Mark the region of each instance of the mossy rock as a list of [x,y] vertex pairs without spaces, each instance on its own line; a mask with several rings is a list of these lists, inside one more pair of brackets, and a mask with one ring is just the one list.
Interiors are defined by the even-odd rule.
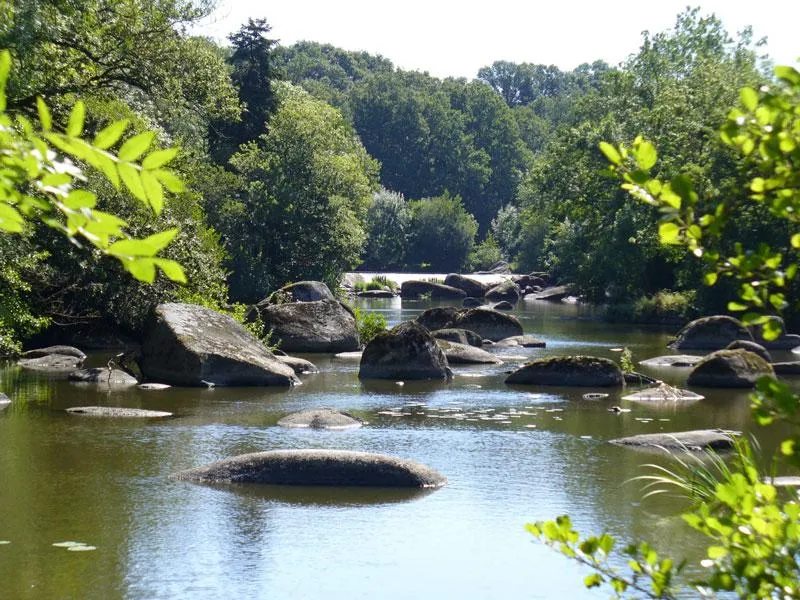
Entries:
[[363,352],[359,370],[359,379],[423,380],[427,379],[448,381],[453,377],[446,357],[429,331],[415,321],[407,321],[390,330],[379,334],[368,343]]
[[622,386],[624,382],[623,374],[618,365],[609,359],[589,356],[561,356],[538,359],[528,363],[510,375],[506,380],[506,384],[525,384],[558,386],[603,387]]
[[687,380],[687,384],[691,386],[729,388],[753,388],[757,379],[763,376],[776,376],[771,365],[758,355],[743,349],[735,349],[733,350],[720,350],[712,353],[705,357],[694,367]]
[[689,323],[680,330],[673,341],[669,344],[670,348],[678,350],[692,349],[713,350],[723,349],[736,340],[746,340],[752,342],[753,338],[752,334],[738,319],[725,315],[717,315],[697,319]]

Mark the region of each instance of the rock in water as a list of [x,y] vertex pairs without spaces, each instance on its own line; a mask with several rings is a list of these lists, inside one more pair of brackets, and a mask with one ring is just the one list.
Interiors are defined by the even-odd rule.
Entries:
[[452,273],[447,275],[444,281],[445,285],[462,290],[467,297],[482,298],[486,292],[487,286],[478,281],[475,280],[456,273]]
[[281,362],[289,366],[294,370],[296,374],[305,374],[318,373],[319,369],[311,362],[305,359],[284,355],[276,355],[276,358]]
[[432,335],[437,339],[445,340],[453,342],[478,347],[480,347],[484,344],[482,338],[477,334],[471,331],[463,329],[440,329],[432,331]]
[[325,283],[317,281],[301,281],[285,286],[272,294],[269,299],[272,303],[281,303],[280,301],[286,299],[295,302],[308,302],[324,300],[335,300],[335,297],[331,291]]
[[18,361],[18,365],[24,369],[54,374],[67,374],[80,368],[83,362],[83,359],[70,355],[52,354],[48,354],[34,358],[23,358]]
[[9,397],[4,393],[0,392],[0,413],[11,405],[11,401]]
[[426,466],[410,461],[384,455],[362,452],[331,450],[276,450],[237,456],[175,474],[174,479],[213,483],[251,483],[281,485],[348,486],[432,488],[440,487],[446,483],[446,478]]
[[429,332],[415,321],[410,321],[401,324],[389,331],[377,335],[365,348],[360,362],[359,379],[377,379],[404,380],[431,379],[449,381],[452,376],[446,357]]
[[362,426],[362,421],[350,415],[336,411],[330,408],[319,408],[293,413],[279,420],[277,424],[282,427],[295,428],[306,428],[336,430],[340,430],[358,428]]
[[409,280],[401,284],[400,297],[410,299],[417,298],[423,295],[429,295],[433,299],[437,299],[450,300],[448,299],[462,300],[467,295],[463,290],[439,283],[413,280]]
[[485,297],[488,301],[495,302],[500,302],[505,301],[511,303],[512,305],[517,303],[520,298],[520,289],[518,285],[509,279],[486,291]]
[[71,372],[68,377],[70,381],[89,384],[106,385],[113,387],[120,387],[133,386],[138,384],[137,379],[125,372],[117,369],[99,368],[92,368],[90,369],[84,369]]
[[493,309],[478,308],[464,310],[460,312],[455,320],[449,327],[465,329],[475,332],[483,338],[493,341],[498,341],[510,337],[523,335],[523,328],[520,322],[515,316],[502,313]]
[[602,387],[619,386],[623,385],[623,374],[618,365],[609,359],[587,356],[561,356],[538,359],[528,363],[510,375],[506,380],[506,384],[526,384],[559,386]]
[[78,407],[67,408],[66,412],[70,414],[77,415],[95,417],[126,418],[164,418],[171,417],[173,413],[162,411],[157,411],[134,408],[95,406],[84,406]]
[[618,445],[673,451],[700,451],[708,449],[719,450],[729,450],[733,448],[735,438],[741,432],[714,429],[712,430],[697,430],[667,433],[644,434],[610,440],[610,443]]
[[754,341],[750,331],[738,320],[726,315],[719,315],[697,319],[689,323],[680,330],[673,341],[669,344],[670,348],[678,350],[692,349],[715,350],[723,349],[736,340]]
[[767,362],[771,362],[773,360],[765,347],[758,343],[745,340],[735,340],[724,349],[730,350],[737,349],[743,349],[755,353]]
[[454,307],[437,307],[424,310],[416,319],[417,322],[431,332],[449,328],[450,324],[456,319],[461,312],[461,309]]
[[54,354],[58,355],[75,357],[83,361],[86,359],[86,354],[77,348],[71,346],[57,345],[43,348],[32,349],[23,353],[21,358],[38,358]]
[[687,380],[687,384],[691,386],[732,388],[752,388],[759,377],[764,376],[775,376],[772,366],[757,354],[743,349],[721,350],[712,353],[703,358],[692,370]]
[[264,325],[264,332],[272,330],[273,339],[280,342],[279,347],[286,352],[316,352],[335,353],[353,351],[360,349],[360,341],[354,315],[337,300],[321,300],[309,302],[296,302],[277,305],[261,302],[255,307]]
[[494,355],[480,348],[469,345],[439,339],[437,342],[447,358],[448,364],[502,364],[502,360],[499,359]]
[[192,386],[205,386],[207,381],[220,386],[259,386],[266,385],[291,386],[299,381],[292,368],[282,363],[257,339],[229,316],[198,305],[175,303],[168,303],[157,306],[146,328],[142,347],[141,368],[146,379],[177,385]]

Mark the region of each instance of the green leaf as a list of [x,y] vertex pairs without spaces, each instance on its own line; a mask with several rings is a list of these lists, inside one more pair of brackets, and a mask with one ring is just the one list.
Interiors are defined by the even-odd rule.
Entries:
[[169,192],[174,193],[179,193],[183,191],[185,187],[181,179],[172,172],[165,169],[160,169],[152,172],[164,185]]
[[14,207],[4,202],[0,202],[0,229],[7,232],[16,233],[23,231],[24,225],[24,220],[22,216]]
[[590,589],[599,586],[603,583],[603,579],[601,575],[597,573],[593,573],[585,577],[584,582],[585,587]]
[[124,263],[125,267],[131,274],[135,278],[146,283],[151,283],[154,281],[156,273],[155,265],[153,259],[147,258],[140,258]]
[[126,141],[119,150],[118,157],[121,161],[134,161],[144,154],[150,146],[155,138],[155,132],[148,131],[134,136]]
[[747,110],[751,111],[755,111],[758,104],[758,93],[752,88],[748,87],[744,87],[740,89],[739,96],[742,104]]
[[47,106],[41,97],[37,97],[37,109],[40,121],[43,131],[47,132],[52,129],[52,118],[49,110]]
[[142,168],[148,170],[156,169],[165,165],[172,161],[177,156],[178,152],[178,148],[170,148],[168,149],[155,151],[149,154],[142,162]]
[[128,163],[118,163],[117,166],[118,170],[123,182],[129,191],[138,199],[146,203],[147,203],[147,196],[137,169]]
[[100,131],[95,137],[93,141],[93,145],[101,149],[105,150],[111,147],[119,141],[128,125],[129,121],[125,118],[124,120],[116,121],[112,123]]
[[670,222],[659,224],[658,232],[662,244],[675,244],[680,243],[680,228],[677,224]]
[[655,146],[651,143],[647,141],[643,141],[635,150],[635,156],[637,163],[641,169],[646,171],[652,168],[655,164],[657,160],[657,152]]
[[707,553],[708,557],[714,560],[721,558],[727,555],[729,551],[725,547],[721,546],[709,546],[707,549]]
[[156,215],[160,214],[163,207],[163,190],[161,184],[155,175],[154,175],[149,171],[142,171],[140,175],[142,184],[151,208]]
[[117,169],[117,163],[110,157],[104,153],[97,154],[97,156],[100,169],[106,177],[116,189],[120,189],[120,175]]
[[718,279],[718,273],[715,272],[705,273],[703,280],[705,285],[710,286],[715,285]]
[[181,266],[178,262],[169,259],[157,258],[154,262],[170,280],[180,283],[187,283],[187,279]]
[[79,189],[70,191],[67,197],[62,201],[69,209],[78,210],[84,208],[93,208],[96,206],[97,198],[94,193],[84,190]]
[[800,233],[792,235],[791,240],[791,244],[793,248],[800,248]]
[[612,145],[604,141],[599,143],[599,148],[608,160],[613,164],[618,166],[622,164],[622,159],[619,153],[616,148]]
[[79,137],[83,130],[85,115],[85,104],[80,100],[74,105],[69,118],[66,131],[67,135],[73,137]]
[[11,53],[7,50],[2,50],[0,53],[0,112],[4,112],[7,105],[5,90],[8,77],[10,72],[11,62]]
[[777,77],[794,85],[800,84],[800,73],[794,68],[790,66],[777,66],[774,68],[774,72]]

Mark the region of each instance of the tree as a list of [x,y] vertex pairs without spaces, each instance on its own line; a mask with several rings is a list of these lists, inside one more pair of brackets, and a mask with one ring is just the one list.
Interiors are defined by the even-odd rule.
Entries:
[[373,195],[372,203],[367,211],[365,222],[367,238],[363,259],[364,268],[382,271],[400,269],[405,265],[405,258],[411,221],[411,212],[402,194],[383,188]]
[[231,159],[231,165],[239,177],[237,190],[223,198],[207,197],[206,202],[216,203],[214,227],[221,233],[226,248],[231,256],[232,272],[230,282],[232,296],[243,301],[259,300],[285,283],[299,279],[318,279],[336,287],[343,271],[357,266],[366,237],[361,225],[377,183],[378,165],[366,152],[354,133],[337,110],[313,98],[306,91],[287,83],[276,86],[278,108],[270,122],[269,130],[256,141],[244,145]]
[[412,265],[441,272],[459,271],[464,267],[474,245],[474,241],[478,228],[476,220],[464,208],[460,197],[445,193],[438,197],[411,202],[412,220],[408,248],[408,262]]
[[[668,180],[650,176],[658,158],[654,144],[640,137],[629,145],[601,144],[601,150],[610,163],[612,172],[623,180],[623,186],[634,198],[660,209],[659,235],[662,243],[685,246],[706,265],[705,283],[714,286],[721,275],[731,277],[740,284],[738,300],[729,303],[729,310],[744,312],[743,322],[762,326],[765,339],[775,339],[782,329],[774,314],[787,306],[784,290],[797,273],[797,256],[788,249],[800,247],[800,233],[796,233],[800,203],[800,72],[791,67],[776,67],[777,84],[756,89],[747,86],[740,90],[740,106],[732,110],[721,130],[722,141],[740,152],[751,176],[744,190],[757,207],[792,225],[790,231],[777,252],[765,242],[749,248],[738,242],[730,256],[716,249],[715,242],[725,235],[725,224],[734,220],[743,208],[737,196],[717,195],[706,209],[690,175],[682,172]],[[700,563],[708,574],[695,584],[703,593],[730,592],[746,598],[795,598],[800,596],[800,527],[800,501],[796,494],[781,495],[778,489],[763,477],[756,464],[747,438],[737,441],[737,462],[707,491],[708,495],[683,517],[688,525],[708,537],[707,558]],[[581,539],[566,516],[553,521],[528,525],[533,535],[595,570],[584,580],[587,588],[608,584],[618,596],[632,590],[653,597],[675,597],[673,575],[682,568],[668,558],[662,558],[646,543],[632,544],[622,553],[629,558],[630,574],[609,566],[608,559],[614,550],[615,540],[607,534]],[[781,421],[790,436],[780,444],[779,459],[795,469],[800,467],[800,398],[787,384],[770,377],[761,377],[751,398],[754,419],[762,426]]]
[[229,36],[233,51],[227,61],[232,69],[231,78],[237,91],[242,110],[240,120],[217,120],[211,122],[210,139],[211,153],[218,164],[226,164],[231,155],[243,144],[255,140],[266,131],[266,124],[278,105],[272,84],[276,77],[272,54],[276,41],[266,37],[271,29],[264,19],[248,19],[247,23],[241,26],[239,31]]

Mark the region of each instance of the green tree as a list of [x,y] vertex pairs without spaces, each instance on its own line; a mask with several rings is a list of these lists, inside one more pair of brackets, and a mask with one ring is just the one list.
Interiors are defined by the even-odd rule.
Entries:
[[221,233],[226,248],[231,256],[231,293],[234,298],[245,301],[259,300],[285,283],[299,279],[319,279],[336,288],[343,271],[355,267],[358,263],[366,237],[362,225],[373,192],[377,187],[378,164],[372,160],[337,110],[313,98],[306,91],[287,83],[276,86],[278,109],[271,118],[269,130],[256,141],[246,144],[229,161],[240,179],[233,184],[241,186],[234,194],[219,198],[206,198],[207,202],[216,203],[214,227]]
[[432,270],[440,272],[460,271],[464,266],[473,248],[478,225],[474,217],[465,210],[460,197],[445,193],[441,196],[428,199],[418,200],[411,203],[412,218],[408,249],[408,262],[415,267],[428,267]]
[[407,244],[411,221],[411,212],[402,194],[383,188],[373,195],[373,199],[366,215],[365,224],[367,239],[363,259],[363,268],[382,271],[400,269],[404,267]]

